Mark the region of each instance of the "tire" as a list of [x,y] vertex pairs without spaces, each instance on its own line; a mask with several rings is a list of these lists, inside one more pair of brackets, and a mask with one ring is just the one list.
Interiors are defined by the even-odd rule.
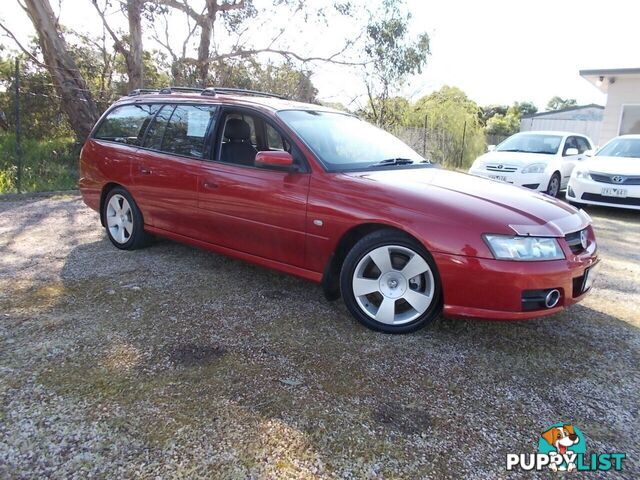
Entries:
[[546,192],[547,194],[553,197],[558,197],[560,192],[561,182],[561,178],[559,172],[554,172],[549,182]]
[[109,191],[105,199],[102,212],[105,228],[110,241],[116,247],[123,250],[134,250],[145,246],[148,240],[148,236],[144,231],[144,223],[142,215],[137,205],[130,194],[123,187],[116,187]]
[[[441,282],[434,260],[426,249],[411,237],[395,230],[386,229],[373,232],[357,242],[347,255],[342,267],[340,277],[340,286],[343,299],[347,308],[353,316],[365,326],[373,330],[389,333],[409,333],[424,327],[435,320],[442,307],[442,297]],[[411,269],[407,274],[406,267]]]

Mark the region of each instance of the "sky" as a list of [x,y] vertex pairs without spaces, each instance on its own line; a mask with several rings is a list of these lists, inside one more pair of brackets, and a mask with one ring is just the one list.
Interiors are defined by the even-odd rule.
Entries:
[[[415,100],[445,85],[458,86],[480,105],[510,104],[516,101],[532,101],[542,110],[553,95],[577,99],[579,104],[595,103],[604,104],[606,96],[578,75],[580,69],[640,67],[640,29],[638,23],[640,4],[637,0],[538,0],[532,1],[510,0],[449,0],[443,1],[407,0],[407,8],[412,13],[411,30],[414,34],[426,31],[431,39],[431,53],[423,73],[408,80],[401,93]],[[331,15],[324,25],[307,23],[299,16],[284,20],[299,27],[281,38],[281,44],[306,54],[327,55],[339,50],[345,39],[353,35],[354,23]],[[320,63],[313,65],[313,81],[319,91],[319,99],[348,104],[363,91],[361,73],[349,68]],[[61,23],[93,34],[101,30],[101,23],[89,0],[62,0]],[[3,0],[4,8],[0,12],[0,18],[23,40],[33,34],[33,28],[15,0]],[[249,41],[270,35],[277,27],[276,16],[265,15],[264,19],[245,35]],[[177,46],[186,28],[183,18],[176,16],[170,21],[171,37]],[[218,28],[218,41],[221,49],[228,47]],[[319,7],[330,2],[319,0],[309,0],[312,6]],[[268,7],[272,5],[267,0],[255,0],[256,4]],[[120,15],[114,13],[111,17],[118,24]],[[145,47],[153,43],[148,38]],[[365,6],[372,3],[362,0]]]

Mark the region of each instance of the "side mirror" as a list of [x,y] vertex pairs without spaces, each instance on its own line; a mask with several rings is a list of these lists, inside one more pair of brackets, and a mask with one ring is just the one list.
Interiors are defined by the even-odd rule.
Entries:
[[496,150],[496,145],[488,145],[487,150],[488,152],[492,152]]
[[263,152],[258,152],[255,158],[255,164],[257,167],[261,167],[281,169],[290,169],[294,163],[293,158],[290,153],[283,151],[261,151]]
[[565,152],[565,156],[572,156],[580,154],[577,148],[568,148]]
[[595,150],[591,149],[584,151],[584,155],[587,157],[591,157],[594,156],[595,152]]

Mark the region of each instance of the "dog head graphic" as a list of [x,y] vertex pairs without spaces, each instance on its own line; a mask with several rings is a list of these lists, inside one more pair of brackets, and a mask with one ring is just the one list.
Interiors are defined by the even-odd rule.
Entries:
[[558,453],[562,455],[566,453],[569,448],[579,443],[580,439],[579,435],[575,432],[573,425],[568,424],[564,424],[560,426],[553,426],[541,434],[542,438],[550,445],[555,448]]

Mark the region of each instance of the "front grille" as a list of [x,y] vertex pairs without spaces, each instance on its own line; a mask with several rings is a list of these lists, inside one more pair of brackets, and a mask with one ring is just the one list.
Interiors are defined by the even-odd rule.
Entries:
[[497,164],[493,165],[487,165],[485,169],[489,171],[500,172],[512,173],[516,171],[517,171],[518,167],[514,166],[510,166],[501,164]]
[[585,250],[582,245],[581,240],[581,235],[583,230],[578,231],[570,233],[565,235],[565,239],[572,253],[576,254],[580,254]]
[[629,197],[625,198],[606,196],[598,194],[588,193],[583,193],[581,199],[585,200],[589,200],[599,202],[615,204],[619,205],[640,206],[640,198]]
[[[640,176],[635,176],[613,175],[594,172],[590,172],[590,176],[594,181],[602,183],[614,184],[619,185],[640,185]],[[619,181],[614,181],[613,178],[615,177],[619,177],[623,180]]]

